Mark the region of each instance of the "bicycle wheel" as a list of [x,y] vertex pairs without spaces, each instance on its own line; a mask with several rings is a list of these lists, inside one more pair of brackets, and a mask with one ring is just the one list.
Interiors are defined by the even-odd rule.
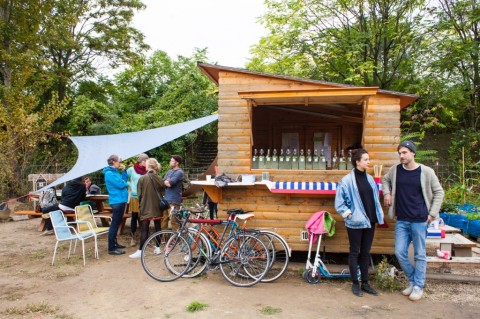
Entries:
[[189,278],[195,277],[203,273],[207,265],[208,258],[211,256],[211,249],[210,244],[208,240],[204,234],[200,233],[195,229],[189,229],[188,233],[183,235],[189,244],[192,252],[192,262],[189,267],[188,271],[182,276]]
[[222,274],[227,281],[236,286],[243,287],[251,286],[257,283],[261,280],[268,270],[269,264],[269,255],[266,245],[259,239],[250,235],[241,235],[236,238],[234,237],[228,239],[222,247],[220,258],[220,267]]
[[271,282],[279,278],[283,275],[287,268],[289,263],[290,254],[290,250],[288,245],[282,237],[276,233],[271,231],[260,231],[258,236],[266,245],[269,252],[270,258],[270,263],[268,271],[262,279],[261,282]]
[[141,260],[143,268],[148,275],[154,279],[163,282],[175,280],[183,275],[188,269],[191,262],[191,250],[186,240],[176,232],[169,230],[164,230],[153,234],[147,239],[147,240],[142,248],[142,253]]

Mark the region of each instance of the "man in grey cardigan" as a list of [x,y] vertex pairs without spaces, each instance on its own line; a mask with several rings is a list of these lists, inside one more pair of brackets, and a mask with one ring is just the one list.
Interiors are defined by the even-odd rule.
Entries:
[[[390,218],[396,217],[395,236],[395,254],[403,271],[409,279],[409,286],[401,292],[404,296],[408,296],[410,300],[415,301],[422,299],[426,273],[426,230],[429,222],[438,217],[444,194],[443,189],[433,169],[424,165],[415,162],[416,146],[412,141],[407,140],[399,144],[397,149],[400,159],[400,163],[390,168],[388,172],[382,179],[382,188],[384,199],[384,204],[389,207],[388,214]],[[411,241],[413,245],[415,265],[412,265],[408,256],[408,248]]]

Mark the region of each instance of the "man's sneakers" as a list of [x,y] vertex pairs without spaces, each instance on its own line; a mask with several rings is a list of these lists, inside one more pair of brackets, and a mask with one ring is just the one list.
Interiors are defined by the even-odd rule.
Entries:
[[109,250],[108,253],[110,255],[120,255],[125,254],[125,251],[119,249],[115,249],[113,250]]
[[155,247],[154,250],[154,254],[156,255],[160,255],[161,254],[161,250],[160,247]]
[[402,293],[404,296],[410,296],[411,292],[412,293],[414,286],[415,285],[411,282],[409,282],[409,284],[406,289],[403,290]]
[[412,301],[417,301],[421,299],[423,295],[423,289],[417,286],[414,286],[412,293],[409,295],[409,299]]
[[141,256],[142,250],[137,250],[136,252],[130,255],[129,254],[129,258],[136,259],[141,258]]
[[402,293],[404,296],[408,296],[411,301],[417,301],[423,298],[423,289],[417,286],[416,286],[411,282],[410,282],[407,288],[402,291]]

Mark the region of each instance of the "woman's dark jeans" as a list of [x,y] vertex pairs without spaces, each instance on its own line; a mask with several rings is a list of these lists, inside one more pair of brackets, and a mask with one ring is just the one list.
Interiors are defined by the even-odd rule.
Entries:
[[120,203],[118,204],[112,204],[110,205],[112,209],[112,218],[109,230],[108,241],[108,251],[112,251],[116,249],[117,238],[116,240],[118,230],[122,222],[126,205],[126,203]]
[[361,275],[361,279],[363,283],[368,283],[368,272],[370,261],[370,252],[373,241],[375,230],[375,224],[372,224],[370,228],[357,229],[347,228],[350,246],[350,251],[348,259],[350,273],[352,277],[352,282],[358,285],[357,266],[358,264],[360,267]]

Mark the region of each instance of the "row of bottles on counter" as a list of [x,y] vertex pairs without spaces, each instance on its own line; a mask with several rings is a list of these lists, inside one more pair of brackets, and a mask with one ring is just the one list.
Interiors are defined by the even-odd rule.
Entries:
[[316,148],[312,156],[311,149],[307,149],[306,156],[303,151],[305,150],[301,149],[298,155],[295,148],[292,153],[289,149],[284,150],[280,148],[280,154],[277,154],[277,150],[275,149],[271,152],[269,148],[266,153],[266,155],[262,148],[259,152],[255,148],[252,160],[252,169],[281,169],[304,170],[324,170],[328,169],[343,170],[348,170],[352,169],[351,158],[351,151],[347,152],[349,157],[345,158],[344,150],[342,149],[338,158],[337,153],[335,150],[330,161],[326,158],[322,147],[319,154]]

